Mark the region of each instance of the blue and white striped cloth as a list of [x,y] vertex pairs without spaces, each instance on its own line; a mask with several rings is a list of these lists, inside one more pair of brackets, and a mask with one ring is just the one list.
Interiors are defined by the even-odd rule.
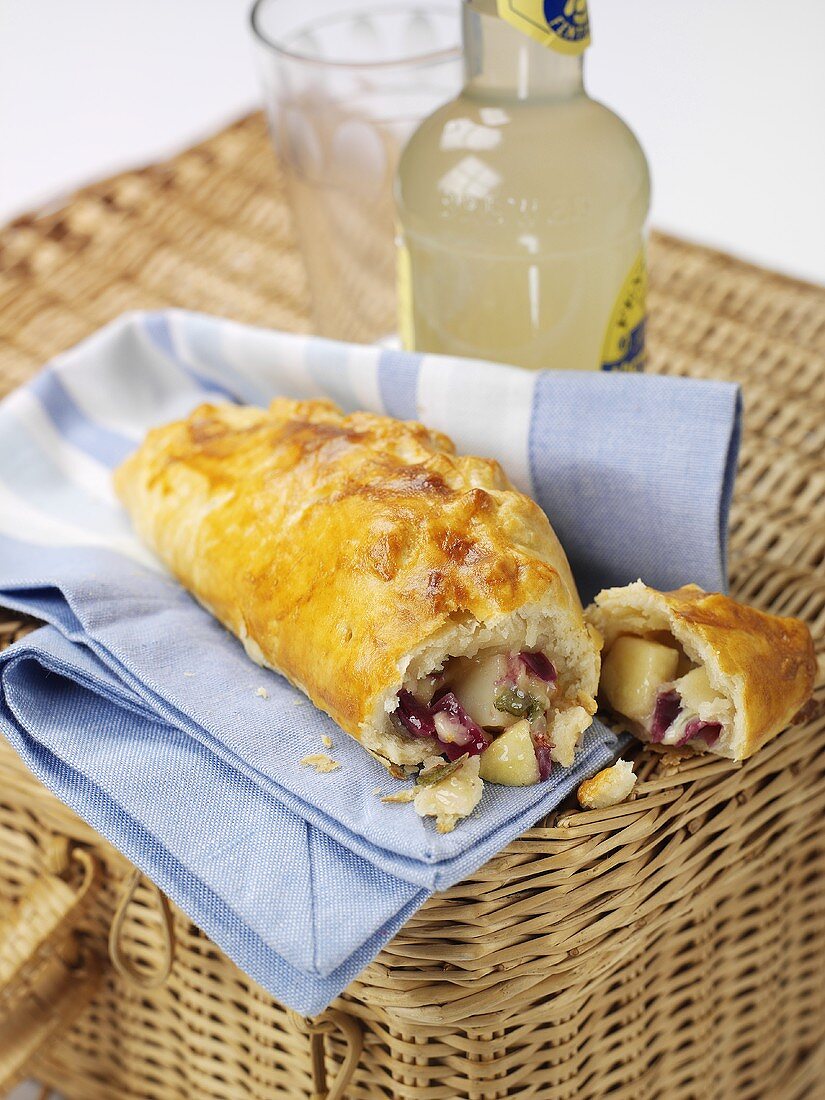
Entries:
[[[545,508],[566,547],[585,597],[601,586],[641,577],[660,587],[695,580],[712,589],[725,586],[725,532],[739,436],[739,392],[733,385],[654,377],[525,372],[488,364],[331,343],[174,311],[127,315],[53,362],[0,405],[0,603],[35,614],[50,624],[6,651],[0,659],[0,727],[40,779],[159,884],[239,965],[281,1001],[306,1014],[322,1010],[368,962],[427,897],[468,875],[613,756],[616,739],[595,723],[573,768],[536,789],[487,788],[480,808],[452,833],[441,837],[408,806],[381,804],[374,791],[393,787],[384,770],[278,676],[252,666],[237,643],[186,594],[135,539],[111,489],[111,472],[152,426],[183,415],[203,400],[265,403],[274,396],[329,396],[346,410],[364,408],[422,421],[451,435],[460,450],[497,457],[515,482]],[[329,734],[340,770],[323,776],[298,764],[303,755],[321,750],[321,735]]]

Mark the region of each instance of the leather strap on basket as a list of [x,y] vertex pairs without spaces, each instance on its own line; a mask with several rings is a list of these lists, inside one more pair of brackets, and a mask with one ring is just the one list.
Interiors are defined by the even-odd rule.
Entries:
[[[339,1010],[330,1009],[315,1018],[303,1017],[291,1011],[289,1016],[295,1027],[309,1036],[313,1091],[310,1100],[344,1100],[347,1087],[350,1083],[357,1067],[363,1047],[363,1035],[360,1023],[352,1016]],[[345,1056],[331,1084],[327,1080],[324,1036],[338,1033],[342,1037],[346,1046]]]
[[[77,925],[100,877],[96,859],[81,847],[69,851],[68,841],[58,840],[48,855],[48,869],[26,889],[0,920],[0,1094],[14,1086],[23,1077],[32,1058],[56,1031],[68,1028],[93,995],[103,971],[103,963],[77,935]],[[63,877],[75,863],[82,869],[82,881],[75,887]]]
[[136,868],[129,878],[113,915],[109,937],[109,953],[112,964],[118,973],[132,985],[142,990],[157,989],[165,983],[171,971],[174,957],[174,919],[169,901],[159,888],[150,879],[145,879],[146,884],[156,897],[162,930],[162,941],[159,965],[154,971],[139,968],[124,950],[123,939],[124,922],[128,908],[134,897],[142,876],[140,870]]

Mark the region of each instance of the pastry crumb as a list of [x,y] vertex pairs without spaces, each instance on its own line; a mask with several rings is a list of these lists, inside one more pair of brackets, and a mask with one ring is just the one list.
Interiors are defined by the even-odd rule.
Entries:
[[626,800],[632,792],[637,780],[631,761],[619,760],[613,765],[604,769],[580,785],[577,792],[578,801],[583,809],[604,809],[618,804]]
[[305,705],[307,701],[304,699],[296,699],[293,704],[296,707],[301,707]]
[[382,792],[381,787],[375,787],[373,790],[373,794],[377,796],[381,796]]
[[480,757],[465,755],[454,762],[447,763],[439,757],[428,757],[416,781],[414,803],[415,810],[422,817],[432,816],[436,818],[436,827],[439,833],[451,832],[461,818],[467,817],[481,800],[483,783],[479,776]]
[[[658,760],[658,765],[659,771],[664,772],[670,771],[677,772],[682,764],[694,759],[700,754],[696,749],[687,747],[675,747],[665,746],[660,754]],[[656,748],[660,748],[657,744]]]
[[269,699],[269,694],[266,688],[260,685],[256,690],[255,695],[263,699]]
[[[414,800],[416,792],[414,787],[410,787],[390,794],[380,796],[382,803],[398,804],[401,803],[408,803]],[[380,787],[377,790],[380,795]]]
[[336,770],[341,766],[339,762],[333,759],[325,753],[310,754],[301,759],[300,764],[312,767],[318,774],[327,773]]
[[333,743],[331,738],[329,735],[323,734],[321,740],[323,745],[328,748],[332,747]]
[[193,677],[197,674],[191,671],[184,671],[183,675],[185,676],[183,677]]

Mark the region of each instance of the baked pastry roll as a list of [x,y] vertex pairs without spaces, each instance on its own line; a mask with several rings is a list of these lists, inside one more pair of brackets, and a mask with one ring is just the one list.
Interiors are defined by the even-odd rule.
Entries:
[[817,667],[811,634],[803,621],[766,614],[718,593],[707,593],[694,584],[663,593],[638,582],[602,591],[585,613],[588,620],[601,634],[604,642],[600,697],[643,740],[710,751],[735,760],[744,760],[784,728],[811,696]]
[[[522,784],[546,778],[553,761],[570,766],[578,740],[595,714],[599,652],[584,617],[566,557],[544,513],[532,500],[515,490],[496,461],[457,454],[448,438],[421,425],[366,413],[345,416],[328,402],[277,400],[268,408],[202,405],[184,420],[150,431],[142,445],[115,473],[115,485],[140,537],[159,555],[185,587],[241,641],[252,660],[282,674],[398,775],[426,762],[432,788],[442,773],[432,767],[432,757],[463,761],[463,777],[454,768],[440,781],[467,791],[466,804],[478,802],[483,779]],[[453,798],[444,819],[460,817],[461,799]]]

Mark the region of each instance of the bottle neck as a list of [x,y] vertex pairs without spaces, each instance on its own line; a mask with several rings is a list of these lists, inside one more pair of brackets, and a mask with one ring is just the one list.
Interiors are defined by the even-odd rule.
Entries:
[[532,98],[566,99],[584,94],[582,56],[568,56],[539,43],[497,16],[494,0],[462,0],[462,26],[464,54],[465,92],[481,97],[510,98],[521,100]]

